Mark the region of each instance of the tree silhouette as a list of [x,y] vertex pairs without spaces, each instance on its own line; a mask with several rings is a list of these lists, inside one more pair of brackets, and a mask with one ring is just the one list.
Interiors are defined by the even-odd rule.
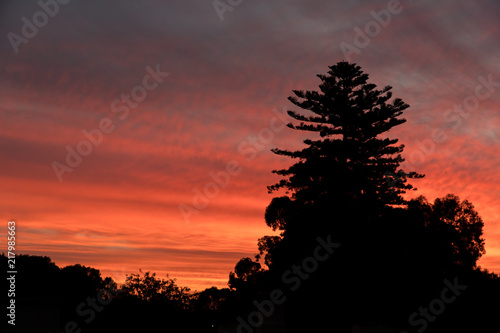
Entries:
[[[319,133],[319,138],[303,140],[306,147],[298,151],[272,149],[275,154],[299,160],[286,169],[272,171],[284,178],[268,188],[269,192],[284,190],[286,195],[273,198],[265,213],[266,224],[274,231],[280,231],[279,236],[265,236],[259,239],[257,261],[263,259],[274,281],[278,281],[284,271],[293,267],[297,273],[301,267],[295,265],[308,256],[317,244],[317,239],[329,237],[342,244],[341,248],[330,258],[309,274],[302,274],[301,288],[287,295],[286,311],[287,329],[291,332],[318,331],[328,327],[332,330],[349,331],[354,323],[365,325],[382,324],[393,328],[407,325],[407,316],[441,292],[443,279],[459,275],[468,283],[476,287],[469,297],[477,301],[487,298],[477,286],[480,280],[489,281],[496,294],[500,289],[497,278],[477,270],[477,261],[485,251],[482,236],[483,222],[471,203],[452,195],[436,199],[432,205],[423,197],[406,201],[402,195],[414,187],[407,181],[423,177],[418,172],[401,170],[403,145],[396,145],[399,140],[389,138],[386,132],[406,121],[399,116],[409,107],[399,98],[392,99],[391,86],[378,91],[358,65],[340,62],[330,68],[328,75],[317,75],[322,80],[318,91],[293,91],[295,96],[288,98],[295,105],[303,109],[302,114],[291,110],[287,113],[300,124],[288,124],[289,128]],[[438,327],[461,327],[451,323],[450,317],[443,317]],[[462,306],[456,313],[471,311],[470,307]]]
[[236,264],[234,272],[230,272],[229,277],[228,285],[230,289],[242,289],[246,287],[250,286],[256,283],[258,279],[259,275],[262,271],[260,263],[254,261],[248,257],[243,258]]
[[436,261],[438,257],[440,267],[450,267],[450,265],[456,266],[461,268],[474,269],[477,265],[477,261],[485,252],[485,243],[482,237],[484,223],[472,204],[466,200],[462,201],[455,195],[449,194],[442,198],[437,198],[432,205],[422,196],[412,200],[408,204],[408,214],[411,218],[416,219],[419,224],[426,228],[427,234],[431,233],[434,237],[428,238],[428,242],[434,246],[432,255]]
[[[389,264],[381,261],[389,257],[392,250],[388,244],[379,245],[380,239],[392,240],[393,236],[388,221],[408,203],[401,195],[414,188],[407,180],[424,177],[413,171],[405,171],[401,169],[403,145],[397,145],[398,140],[387,137],[388,130],[405,122],[401,115],[409,106],[398,98],[392,99],[391,87],[387,86],[380,90],[373,84],[368,82],[368,76],[357,65],[342,61],[330,67],[327,75],[317,75],[321,81],[318,91],[306,91],[294,90],[290,102],[303,110],[287,112],[298,124],[288,123],[291,129],[310,132],[315,137],[304,140],[305,148],[297,151],[272,149],[277,155],[289,157],[298,161],[286,169],[272,171],[283,178],[277,183],[268,187],[270,194],[284,189],[286,195],[273,198],[266,210],[265,217],[267,225],[275,231],[280,231],[280,236],[266,236],[259,239],[259,253],[257,259],[264,258],[265,264],[270,267],[271,274],[279,278],[283,272],[310,256],[317,244],[317,238],[325,239],[330,237],[342,245],[335,257],[323,263],[318,272],[307,276],[301,285],[301,289],[288,296],[287,311],[288,330],[301,331],[311,329],[311,321],[320,329],[330,318],[328,312],[337,314],[336,324],[338,329],[347,329],[356,316],[366,319],[378,317],[373,303],[383,296],[380,291],[375,292],[371,283],[379,282],[386,286],[389,279],[383,277],[376,271],[389,269]],[[321,297],[337,300],[326,307],[321,304]],[[368,275],[371,281],[367,284]]]
[[163,279],[157,278],[156,273],[144,272],[140,269],[138,274],[133,274],[127,275],[125,283],[122,288],[122,290],[126,295],[134,296],[143,301],[168,301],[174,303],[181,308],[187,308],[189,305],[190,297],[189,293],[190,289],[186,287],[180,287],[175,283],[175,279]]
[[96,295],[98,291],[106,288],[111,283],[115,283],[109,278],[103,279],[99,270],[78,264],[67,266],[61,269],[61,276],[64,289],[69,290],[73,289],[75,285],[79,286],[70,296],[77,302],[79,302],[86,297],[92,295],[92,296]]
[[281,236],[264,236],[258,240],[258,246],[259,254],[254,255],[258,261],[264,257],[264,262],[266,266],[271,267],[273,263],[272,260],[272,251],[277,248],[279,244],[282,239]]
[[[405,171],[400,168],[404,146],[388,136],[387,132],[406,121],[400,117],[409,106],[398,98],[392,99],[391,87],[387,86],[381,90],[368,81],[368,75],[362,72],[359,66],[344,61],[330,67],[327,75],[318,75],[321,81],[318,91],[293,91],[295,96],[288,99],[303,112],[289,111],[289,115],[300,123],[287,125],[292,129],[316,133],[317,138],[303,140],[306,147],[298,151],[272,149],[277,155],[289,157],[298,161],[286,169],[272,171],[284,178],[268,188],[269,192],[284,190],[286,195],[273,198],[265,211],[266,224],[274,231],[280,231],[279,236],[265,236],[259,239],[257,260],[263,259],[275,278],[308,255],[316,244],[318,237],[330,236],[342,245],[338,253],[304,281],[300,290],[288,296],[287,311],[288,328],[292,331],[303,331],[311,328],[311,321],[316,322],[318,328],[325,324],[328,312],[337,314],[336,323],[338,329],[348,329],[353,322],[395,323],[421,302],[428,300],[441,286],[444,277],[475,268],[477,260],[484,252],[484,241],[481,237],[483,222],[470,203],[450,194],[430,204],[423,198],[404,200],[403,194],[414,187],[407,182],[424,176],[414,171]],[[323,296],[336,302],[327,306],[320,305]]]
[[462,201],[456,196],[449,194],[441,199],[436,199],[433,206],[433,211],[437,216],[443,222],[448,226],[447,233],[449,235],[448,240],[450,243],[452,257],[451,261],[455,264],[468,268],[472,268],[476,267],[477,260],[485,253],[484,244],[484,240],[482,237],[484,223],[472,204],[466,200]]
[[283,188],[292,192],[292,198],[304,204],[334,199],[344,201],[364,199],[368,202],[377,202],[382,205],[398,205],[405,202],[401,196],[406,190],[412,189],[412,185],[407,183],[408,178],[423,177],[415,172],[405,172],[398,167],[404,160],[401,156],[404,146],[396,144],[399,140],[380,137],[388,130],[405,122],[405,119],[398,118],[408,106],[399,97],[389,102],[392,96],[390,85],[379,91],[374,84],[368,83],[368,74],[363,73],[359,66],[345,62],[340,62],[330,68],[327,75],[317,75],[321,80],[320,91],[304,91],[294,90],[294,96],[288,98],[291,102],[311,115],[306,115],[293,111],[287,112],[291,117],[301,122],[297,125],[287,124],[292,129],[319,133],[321,139],[315,140],[308,139],[303,142],[308,146],[300,151],[272,149],[277,154],[300,160],[287,169],[273,171],[286,177],[276,184],[268,187],[270,192]]
[[266,209],[266,222],[272,229],[282,231],[279,237],[264,237],[259,240],[259,259],[262,255],[267,264],[278,264],[284,269],[302,256],[309,248],[313,247],[318,236],[330,235],[344,244],[367,225],[374,224],[395,207],[400,207],[406,203],[401,194],[414,188],[407,180],[424,177],[413,171],[405,171],[401,169],[403,145],[397,145],[398,140],[387,137],[387,132],[394,127],[403,124],[406,120],[400,117],[409,106],[398,98],[392,99],[391,87],[387,86],[380,90],[373,84],[368,82],[368,74],[364,73],[359,66],[342,61],[331,67],[326,75],[318,75],[321,81],[318,91],[305,91],[295,90],[289,100],[302,109],[301,113],[294,111],[287,112],[298,124],[289,123],[288,127],[296,130],[312,132],[317,138],[304,140],[305,148],[295,151],[272,149],[277,155],[289,157],[298,161],[286,169],[272,171],[284,177],[279,182],[268,187],[270,193],[284,189],[287,195],[274,198]]
[[227,288],[219,289],[216,287],[206,288],[204,291],[195,294],[193,303],[195,310],[200,311],[214,311],[221,310],[229,298],[231,291]]
[[343,61],[329,67],[328,75],[317,75],[321,81],[318,91],[305,91],[295,90],[289,100],[303,111],[288,111],[290,117],[297,120],[298,124],[289,123],[288,127],[297,130],[311,132],[316,138],[304,140],[305,148],[295,151],[272,149],[275,154],[299,160],[286,169],[272,171],[284,177],[279,182],[268,187],[270,193],[284,189],[287,195],[274,198],[266,209],[265,219],[268,226],[281,232],[279,238],[266,236],[259,240],[259,258],[263,256],[266,264],[278,264],[284,269],[302,256],[309,248],[313,247],[317,236],[330,234],[343,244],[368,225],[375,224],[389,211],[406,203],[401,194],[414,188],[407,180],[424,177],[413,171],[405,171],[401,169],[403,145],[397,145],[398,140],[387,137],[388,130],[405,122],[401,115],[409,106],[398,98],[392,99],[391,87],[387,86],[380,90],[373,84],[368,82],[368,74],[364,73],[359,66]]

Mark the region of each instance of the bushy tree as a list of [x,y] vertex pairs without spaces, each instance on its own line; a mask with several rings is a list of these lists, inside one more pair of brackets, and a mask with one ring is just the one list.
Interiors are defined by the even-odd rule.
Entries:
[[227,288],[219,289],[216,287],[206,288],[205,290],[194,295],[194,308],[198,311],[214,311],[221,310],[223,307],[225,302],[227,302],[230,296],[231,291]]
[[230,272],[228,284],[230,289],[234,290],[246,288],[247,287],[253,285],[257,282],[259,275],[262,271],[261,264],[252,260],[250,257],[243,258],[236,264],[234,272]]
[[106,286],[107,280],[102,279],[100,271],[94,268],[85,266],[83,265],[78,264],[67,266],[61,269],[61,273],[63,280],[65,284],[71,284],[66,287],[70,290],[75,285],[80,286],[74,290],[74,295],[75,299],[84,299],[84,296],[95,295],[99,290],[103,290]]
[[410,217],[417,220],[420,225],[425,228],[425,232],[428,242],[427,246],[433,246],[433,253],[428,254],[441,261],[439,264],[442,267],[449,267],[453,265],[457,267],[471,269],[477,267],[477,261],[485,252],[485,242],[482,237],[484,223],[472,204],[466,200],[461,201],[459,197],[449,194],[442,198],[437,198],[432,204],[428,202],[426,198],[422,196],[412,200],[408,204],[408,212]]
[[176,279],[169,279],[167,274],[167,279],[161,279],[156,277],[156,273],[146,272],[139,270],[139,274],[133,274],[127,275],[125,283],[122,287],[122,291],[127,295],[134,296],[144,301],[169,301],[174,303],[181,308],[185,308],[189,306],[190,295],[189,293],[190,289],[186,287],[180,287],[175,283]]

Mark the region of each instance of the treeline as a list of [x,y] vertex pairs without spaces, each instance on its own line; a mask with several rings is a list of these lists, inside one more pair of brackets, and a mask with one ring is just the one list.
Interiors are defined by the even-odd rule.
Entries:
[[[200,292],[192,292],[189,288],[178,286],[175,279],[158,277],[155,273],[141,271],[127,275],[125,283],[118,285],[109,277],[103,277],[97,269],[76,264],[60,268],[48,257],[20,255],[15,259],[18,269],[15,294],[17,313],[16,330],[57,333],[102,332],[140,332],[157,331],[159,327],[169,332],[257,332],[257,328],[277,327],[276,332],[293,332],[292,323],[308,321],[308,327],[328,326],[336,331],[352,331],[353,325],[372,327],[376,323],[385,327],[398,327],[409,332],[442,332],[446,331],[461,332],[490,328],[497,324],[500,307],[500,276],[479,268],[466,268],[460,265],[450,266],[439,271],[432,261],[420,263],[413,261],[418,255],[409,252],[414,240],[410,240],[409,246],[393,249],[400,254],[376,260],[378,267],[364,265],[382,252],[375,249],[367,255],[367,259],[359,263],[363,267],[345,266],[341,244],[328,255],[328,243],[332,240],[325,239],[285,270],[265,269],[257,260],[242,258],[229,275],[228,288],[219,289],[212,287]],[[427,236],[418,248],[431,254],[435,245],[428,241],[437,235]],[[315,251],[319,256],[315,267],[306,259],[315,257]],[[5,268],[8,259],[2,253],[0,263]],[[396,262],[406,257],[412,260],[405,263]],[[272,325],[268,324],[273,317],[279,320]],[[331,298],[332,289],[336,291],[336,298]],[[413,236],[425,237],[424,232]]]
[[[201,292],[192,292],[189,288],[178,286],[175,279],[158,277],[155,273],[141,271],[128,275],[124,284],[119,285],[109,277],[103,277],[98,269],[77,264],[60,268],[48,257],[25,255],[18,255],[15,260],[18,271],[15,282],[16,318],[16,331],[23,332],[31,331],[40,333],[51,332],[141,332],[156,331],[160,327],[170,332],[217,332],[217,328],[225,302],[229,302],[232,295],[228,289],[209,288]],[[7,268],[7,258],[3,252],[0,256],[0,265]],[[3,290],[9,290],[7,280]]]

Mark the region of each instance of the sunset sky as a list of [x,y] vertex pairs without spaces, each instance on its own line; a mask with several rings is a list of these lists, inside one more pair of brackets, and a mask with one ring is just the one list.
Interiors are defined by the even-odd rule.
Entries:
[[[424,179],[411,181],[418,189],[407,197],[424,195],[430,200],[452,193],[472,202],[483,219],[487,253],[480,261],[481,266],[500,274],[500,3],[496,1],[330,1],[199,1],[95,1],[61,0],[56,9],[54,0],[43,0],[50,15],[35,1],[0,1],[1,58],[0,91],[0,205],[2,252],[6,250],[7,220],[17,221],[17,253],[50,256],[59,267],[77,263],[100,269],[102,274],[123,282],[126,274],[149,270],[178,279],[178,284],[200,290],[211,286],[226,287],[229,273],[240,258],[256,254],[258,238],[273,233],[264,222],[264,210],[272,198],[265,188],[280,179],[270,171],[291,164],[288,160],[273,154],[269,149],[301,147],[302,134],[283,126],[285,109],[297,110],[287,99],[294,89],[315,90],[320,82],[316,75],[327,73],[328,67],[342,60],[357,62],[379,88],[391,84],[394,94],[410,105],[403,117],[408,121],[388,133],[406,146],[404,168],[426,174]],[[198,196],[206,190],[211,197],[205,201]],[[77,160],[78,149],[87,155]],[[89,143],[86,132],[96,144]]]

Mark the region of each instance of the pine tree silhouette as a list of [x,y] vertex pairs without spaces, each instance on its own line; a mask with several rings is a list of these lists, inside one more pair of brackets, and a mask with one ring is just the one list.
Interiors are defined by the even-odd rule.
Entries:
[[408,106],[399,97],[390,102],[392,95],[390,85],[379,91],[374,84],[368,83],[368,74],[363,73],[359,66],[345,62],[340,62],[330,68],[328,75],[318,75],[322,82],[319,86],[320,91],[293,91],[296,96],[288,97],[291,102],[312,115],[306,115],[290,110],[289,115],[300,122],[297,126],[291,123],[287,126],[297,130],[317,132],[321,137],[316,140],[304,140],[307,147],[299,151],[272,149],[276,154],[300,160],[288,169],[273,171],[278,174],[287,177],[278,183],[268,187],[270,192],[283,188],[292,192],[294,199],[306,204],[330,199],[355,200],[366,198],[371,201],[377,201],[383,205],[398,205],[404,202],[401,194],[413,187],[406,179],[424,177],[416,172],[405,172],[398,167],[404,160],[401,156],[404,146],[396,145],[398,139],[383,138],[382,134],[407,121],[399,117]]

